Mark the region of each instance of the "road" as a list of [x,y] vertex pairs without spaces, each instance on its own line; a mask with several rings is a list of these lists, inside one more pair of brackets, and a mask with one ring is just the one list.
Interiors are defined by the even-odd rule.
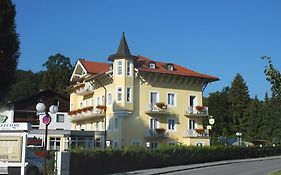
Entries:
[[249,162],[237,163],[224,165],[207,167],[203,168],[193,169],[189,170],[179,171],[171,173],[164,173],[162,174],[169,175],[184,175],[188,174],[197,175],[267,175],[271,172],[281,169],[281,159],[275,159],[273,160],[268,160]]
[[213,162],[203,163],[188,165],[184,165],[167,167],[150,169],[146,169],[114,174],[115,175],[158,175],[162,174],[167,175],[221,175],[267,175],[272,172],[277,170],[281,170],[281,156],[272,156],[274,157],[255,158],[251,159],[229,160]]

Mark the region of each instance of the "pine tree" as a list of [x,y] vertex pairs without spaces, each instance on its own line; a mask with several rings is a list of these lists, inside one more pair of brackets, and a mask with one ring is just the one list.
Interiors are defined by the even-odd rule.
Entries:
[[248,89],[248,88],[242,76],[243,75],[237,74],[232,82],[228,97],[231,107],[231,111],[233,124],[232,129],[233,133],[238,131],[244,133],[247,131],[248,119],[247,110],[250,100]]
[[14,82],[15,78],[15,72],[17,67],[19,55],[20,55],[19,50],[19,44],[18,35],[16,32],[15,21],[15,17],[16,13],[15,6],[12,2],[11,0],[0,0],[0,85],[1,83],[0,90],[0,101],[1,101],[8,91],[10,86]]

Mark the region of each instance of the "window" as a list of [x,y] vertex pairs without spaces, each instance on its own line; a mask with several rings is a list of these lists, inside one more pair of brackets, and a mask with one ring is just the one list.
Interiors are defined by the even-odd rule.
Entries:
[[122,66],[122,60],[118,60],[120,61],[117,61],[117,75],[122,75],[123,74],[122,69],[123,69]]
[[105,105],[105,97],[106,96],[102,95],[102,105]]
[[159,93],[157,92],[151,92],[150,95],[150,104],[153,105],[157,103],[158,101],[159,103]]
[[175,119],[168,119],[168,130],[173,131],[177,130],[176,129],[176,124]]
[[173,93],[168,93],[168,105],[175,106],[175,94]]
[[108,105],[112,105],[112,93],[109,93],[108,96]]
[[59,123],[64,123],[64,114],[57,114],[56,117],[56,122]]
[[114,130],[118,130],[119,126],[119,122],[118,118],[114,118]]
[[127,87],[126,90],[126,102],[131,102],[132,101],[131,98],[131,87]]
[[127,62],[127,76],[131,76],[132,74],[132,63],[128,61]]
[[119,87],[117,89],[117,100],[118,102],[122,101],[122,89],[123,88]]
[[115,148],[115,149],[119,148],[118,140],[114,140],[113,143],[113,148]]
[[60,150],[60,137],[51,137],[50,140],[50,150]]
[[158,128],[159,128],[160,124],[159,120],[155,118],[150,118],[150,121],[149,126],[150,130],[154,130]]
[[167,70],[172,71],[174,70],[174,66],[172,64],[168,64],[167,66]]
[[191,107],[196,106],[197,106],[197,100],[196,96],[190,96],[190,106],[193,106]]
[[191,119],[190,121],[189,119],[189,129],[195,129],[196,127],[196,121]]
[[149,66],[150,69],[155,69],[156,67],[155,63],[150,63]]

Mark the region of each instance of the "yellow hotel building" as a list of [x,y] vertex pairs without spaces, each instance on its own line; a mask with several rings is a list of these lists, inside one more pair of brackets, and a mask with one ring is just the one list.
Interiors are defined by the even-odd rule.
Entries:
[[210,145],[210,140],[206,126],[203,126],[203,119],[209,117],[208,111],[208,107],[202,106],[202,92],[208,83],[220,80],[216,77],[196,72],[176,64],[160,62],[141,56],[132,56],[123,33],[117,53],[109,56],[109,63],[94,62],[81,59],[77,61],[76,65],[70,80],[73,85],[68,88],[70,95],[70,109],[69,114],[71,117],[72,129],[77,130],[92,131],[96,131],[95,140],[95,146],[102,147],[106,145],[115,148],[120,148],[132,145],[148,146],[154,148],[161,144],[209,145]]

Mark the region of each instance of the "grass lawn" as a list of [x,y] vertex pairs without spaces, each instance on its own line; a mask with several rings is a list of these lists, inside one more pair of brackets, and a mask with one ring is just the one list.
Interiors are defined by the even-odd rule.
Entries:
[[278,171],[271,174],[272,175],[281,175],[281,170]]

